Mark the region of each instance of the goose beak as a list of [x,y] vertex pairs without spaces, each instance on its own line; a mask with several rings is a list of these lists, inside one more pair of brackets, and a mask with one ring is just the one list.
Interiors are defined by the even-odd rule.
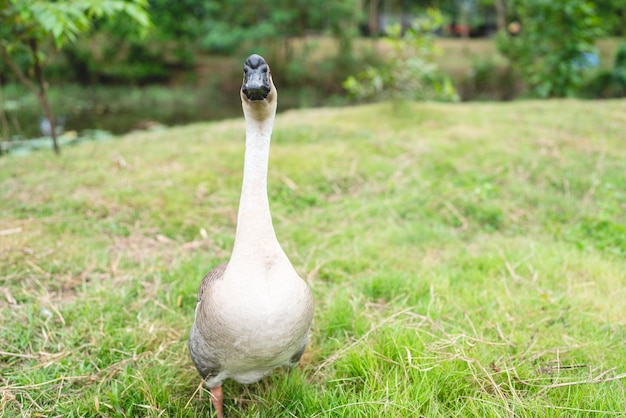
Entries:
[[262,100],[266,99],[271,89],[271,75],[269,67],[263,57],[254,53],[245,61],[244,68],[244,76],[241,90],[248,100]]

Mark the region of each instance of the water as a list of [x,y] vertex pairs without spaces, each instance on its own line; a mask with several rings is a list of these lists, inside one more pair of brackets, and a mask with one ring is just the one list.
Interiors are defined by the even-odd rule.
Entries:
[[[51,87],[48,94],[54,115],[65,120],[64,132],[73,131],[79,136],[86,130],[99,130],[120,134],[139,129],[145,129],[157,124],[169,126],[182,125],[202,121],[211,121],[242,117],[241,104],[238,89],[230,88],[226,92],[215,86],[200,88],[189,86],[159,86],[137,87],[105,86],[86,87],[73,85]],[[8,85],[2,89],[2,100],[6,123],[0,117],[0,140],[12,139],[17,140],[41,137],[40,123],[42,112],[37,100],[31,93],[19,86]],[[301,107],[319,106],[329,103],[329,99],[310,89],[295,90],[281,89],[280,110]],[[341,99],[333,98],[334,105]]]
[[[65,86],[50,88],[49,99],[54,115],[65,120],[65,131],[74,131],[79,135],[82,131],[96,129],[118,134],[144,128],[156,123],[170,126],[186,124],[199,121],[216,120],[235,117],[242,112],[238,94],[227,95],[213,89],[195,89],[191,87],[94,87]],[[27,139],[41,137],[40,122],[43,113],[35,97],[27,91],[15,86],[8,86],[3,89],[3,108],[6,118],[5,126],[1,126],[4,139]]]

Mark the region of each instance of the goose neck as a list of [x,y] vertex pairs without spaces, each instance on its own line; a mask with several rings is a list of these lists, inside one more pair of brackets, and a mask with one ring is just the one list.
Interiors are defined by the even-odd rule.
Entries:
[[267,191],[267,177],[273,117],[262,121],[246,118],[246,142],[242,188],[238,214],[238,219],[233,256],[241,252],[247,257],[253,255],[260,248],[271,248],[277,242],[272,222]]

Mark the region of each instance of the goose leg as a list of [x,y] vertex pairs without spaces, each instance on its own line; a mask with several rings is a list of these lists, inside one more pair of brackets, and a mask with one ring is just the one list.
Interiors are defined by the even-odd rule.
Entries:
[[217,418],[224,418],[223,409],[223,393],[221,385],[210,389],[211,401],[215,409],[217,414]]

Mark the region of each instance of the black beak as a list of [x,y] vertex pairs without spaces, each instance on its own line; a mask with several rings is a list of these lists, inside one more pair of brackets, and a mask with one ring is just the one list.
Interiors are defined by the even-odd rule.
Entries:
[[244,76],[242,88],[242,91],[249,100],[262,100],[268,97],[271,87],[270,74],[269,67],[263,57],[254,53],[246,59],[244,66]]

